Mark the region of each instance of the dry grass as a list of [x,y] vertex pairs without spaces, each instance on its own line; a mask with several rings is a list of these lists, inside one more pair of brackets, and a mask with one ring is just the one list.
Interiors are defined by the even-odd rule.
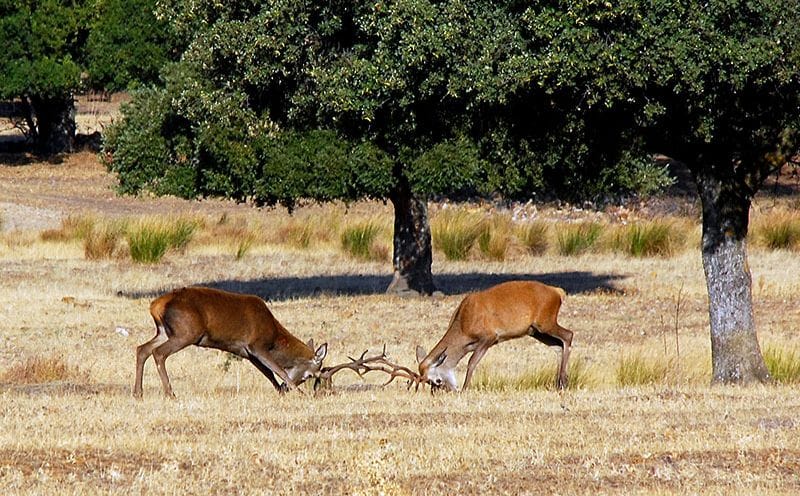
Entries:
[[[746,387],[708,387],[710,356],[705,284],[699,254],[690,248],[667,257],[634,258],[615,253],[590,251],[576,257],[516,252],[502,260],[447,261],[439,254],[434,261],[435,280],[446,296],[439,298],[401,298],[382,294],[392,277],[389,264],[352,260],[338,249],[340,226],[351,219],[391,216],[381,204],[358,204],[343,213],[340,208],[303,207],[291,217],[280,211],[237,210],[217,226],[227,207],[203,206],[205,219],[192,242],[157,265],[134,264],[127,258],[88,260],[76,239],[41,240],[38,234],[4,233],[3,239],[25,239],[21,244],[0,243],[0,413],[0,491],[4,494],[498,494],[796,494],[800,489],[800,402],[794,385]],[[178,400],[165,402],[152,360],[145,366],[143,401],[131,399],[135,347],[154,335],[147,305],[156,294],[184,285],[207,284],[266,297],[276,318],[298,337],[329,342],[328,365],[385,344],[392,360],[412,367],[417,343],[428,349],[440,338],[464,293],[508,278],[534,278],[565,287],[570,293],[558,321],[575,332],[572,360],[574,389],[558,394],[536,377],[554,378],[558,352],[528,338],[498,344],[487,353],[477,372],[490,386],[460,394],[412,393],[399,383],[379,390],[383,377],[336,376],[336,394],[316,398],[310,393],[280,396],[250,364],[214,351],[191,347],[169,358],[167,365]],[[761,342],[790,351],[800,349],[797,327],[800,260],[784,251],[757,250],[750,254],[756,316]],[[670,361],[674,374],[646,385],[619,387],[615,371],[623,355]],[[10,379],[11,370],[24,370],[30,356],[80,370],[45,383]],[[315,226],[307,249],[279,240],[276,233],[299,218]],[[256,239],[241,262],[235,259],[235,240],[251,235]],[[335,216],[343,220],[325,242],[321,227]],[[677,293],[684,299],[679,318],[674,322]],[[153,201],[142,201],[139,207],[153,214]],[[130,207],[114,215],[136,218]],[[462,380],[466,360],[458,368]]]

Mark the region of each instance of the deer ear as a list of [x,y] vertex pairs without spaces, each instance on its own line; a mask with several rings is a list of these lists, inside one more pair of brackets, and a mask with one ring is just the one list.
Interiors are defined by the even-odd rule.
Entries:
[[442,352],[437,358],[431,367],[435,368],[441,366],[446,359],[447,357],[445,352]]
[[419,344],[416,348],[416,358],[418,363],[420,363],[423,361],[427,354],[424,349]]
[[316,363],[321,363],[326,356],[327,354],[327,343],[324,343],[316,350],[314,359]]
[[307,341],[307,346],[312,350],[314,350],[315,349],[314,342],[313,338],[312,338]]

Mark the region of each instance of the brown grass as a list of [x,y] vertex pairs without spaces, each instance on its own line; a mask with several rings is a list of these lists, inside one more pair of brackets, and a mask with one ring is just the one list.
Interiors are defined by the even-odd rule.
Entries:
[[87,382],[88,374],[76,366],[70,364],[61,357],[53,356],[31,356],[20,362],[15,362],[0,375],[0,381],[14,385],[37,384],[52,382],[70,381]]

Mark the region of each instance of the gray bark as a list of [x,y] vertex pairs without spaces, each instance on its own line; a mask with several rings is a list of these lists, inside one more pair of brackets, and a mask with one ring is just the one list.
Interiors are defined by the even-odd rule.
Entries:
[[712,383],[745,383],[769,381],[769,375],[760,350],[754,321],[751,277],[747,260],[745,237],[747,233],[751,200],[751,191],[745,183],[737,183],[733,177],[717,177],[711,174],[698,174],[696,178],[703,208],[703,239],[702,254],[709,298],[709,308],[712,354]]

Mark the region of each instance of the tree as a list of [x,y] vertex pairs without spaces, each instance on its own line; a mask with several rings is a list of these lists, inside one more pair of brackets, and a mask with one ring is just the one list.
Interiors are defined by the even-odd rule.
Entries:
[[49,154],[72,150],[75,131],[73,92],[80,82],[79,49],[85,37],[85,2],[65,2],[56,0],[36,1],[1,0],[0,5],[0,43],[4,48],[0,55],[0,99],[20,98],[28,109],[26,120],[35,145],[43,152]]
[[[484,99],[501,109],[495,113],[517,123],[517,142],[532,139],[523,123],[514,120],[516,108],[543,108],[565,125],[564,139],[580,152],[566,154],[567,161],[589,157],[602,169],[646,151],[663,153],[687,164],[696,179],[703,212],[702,258],[708,287],[714,383],[768,381],[768,375],[758,344],[753,317],[750,273],[747,265],[745,240],[751,201],[768,173],[797,151],[800,109],[800,12],[793,0],[685,2],[672,0],[604,2],[565,0],[534,5],[521,10],[523,46],[518,53],[498,61],[500,67],[516,65],[515,80],[509,80],[500,98],[487,95]],[[583,169],[594,166],[585,162]]]
[[93,89],[122,89],[132,81],[145,82],[155,79],[166,58],[164,26],[154,20],[151,12],[156,0],[138,0],[131,2],[116,0],[0,0],[0,46],[5,47],[0,54],[0,99],[19,99],[24,104],[28,131],[36,150],[47,155],[73,150],[76,131],[74,93],[86,84]]
[[[474,188],[480,166],[479,150],[460,120],[464,103],[447,88],[453,78],[449,59],[463,56],[465,48],[484,42],[471,30],[470,12],[426,1],[400,2],[392,10],[370,2],[320,2],[284,0],[267,2],[199,2],[164,5],[161,12],[181,36],[191,40],[181,62],[164,73],[165,88],[140,97],[126,110],[128,117],[106,140],[112,169],[119,173],[122,191],[133,192],[143,189],[193,196],[219,195],[264,204],[292,206],[304,198],[322,201],[373,198],[390,200],[395,208],[393,291],[429,294],[435,290],[431,273],[431,238],[427,218],[426,195]],[[163,144],[157,164],[138,160],[143,142]],[[159,116],[154,122],[169,122],[170,126],[135,125],[148,120],[144,115]]]

